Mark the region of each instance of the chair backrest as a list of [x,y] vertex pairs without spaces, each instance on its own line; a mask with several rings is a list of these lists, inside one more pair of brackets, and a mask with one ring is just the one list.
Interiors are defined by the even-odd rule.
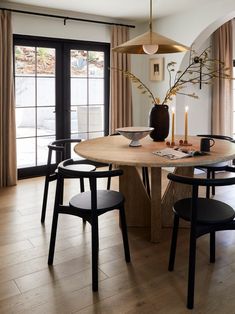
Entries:
[[[198,190],[199,186],[225,186],[234,185],[235,183],[235,176],[233,177],[219,178],[211,179],[213,178],[208,179],[206,178],[190,177],[179,175],[177,175],[173,173],[169,173],[167,176],[168,179],[174,182],[190,185],[193,187],[192,192],[192,198],[194,202],[198,196]],[[234,167],[226,166],[225,169],[228,172],[235,172],[235,168]]]
[[81,142],[81,139],[59,139],[61,140],[56,140],[52,142],[48,145],[49,150],[48,153],[48,159],[47,164],[51,164],[52,153],[53,151],[58,152],[57,160],[56,164],[57,164],[65,159],[66,154],[68,147],[72,143],[77,143]]
[[[77,164],[80,169],[81,167],[81,161],[75,161],[72,159],[67,159],[69,160],[62,161],[58,166],[58,180],[57,184],[61,185],[62,183],[63,185],[63,179],[75,178],[84,179],[86,178],[89,179],[91,194],[91,199],[92,209],[96,209],[97,207],[97,179],[102,178],[109,178],[119,176],[123,174],[123,171],[120,169],[111,170],[99,171],[83,171],[75,169]],[[89,164],[93,165],[92,161],[84,160],[84,164]]]
[[[77,143],[81,142],[81,139],[80,139],[74,138],[76,139],[62,139],[56,140],[52,142],[48,145],[48,151],[47,166],[47,170],[46,174],[48,177],[52,175],[55,175],[55,170],[57,166],[61,161],[65,160],[67,153],[71,143]],[[56,156],[55,165],[52,165],[52,156],[53,150],[56,154]]]
[[217,139],[225,140],[229,141],[233,141],[233,138],[229,136],[220,135],[208,134],[200,134],[196,136],[203,137],[207,137]]
[[[202,186],[224,186],[231,185],[235,184],[235,177],[219,178],[212,179],[193,177],[189,177],[185,176],[177,175],[173,173],[169,173],[167,176],[169,180],[179,183],[190,185],[197,187]],[[223,168],[228,172],[235,172],[235,168],[227,166]]]

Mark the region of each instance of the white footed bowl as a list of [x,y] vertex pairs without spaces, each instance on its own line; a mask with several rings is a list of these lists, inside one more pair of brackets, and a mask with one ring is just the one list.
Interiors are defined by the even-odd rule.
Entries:
[[131,140],[129,146],[133,147],[137,147],[142,145],[139,142],[139,140],[147,136],[154,128],[150,127],[123,127],[125,128],[120,128],[116,129],[116,132]]

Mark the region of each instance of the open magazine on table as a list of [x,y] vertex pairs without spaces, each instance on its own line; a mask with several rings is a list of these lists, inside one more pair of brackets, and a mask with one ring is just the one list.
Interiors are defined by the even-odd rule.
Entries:
[[199,151],[193,150],[187,150],[179,148],[164,148],[164,149],[152,152],[155,154],[155,155],[166,158],[171,160],[185,158],[189,157],[206,155],[207,153]]

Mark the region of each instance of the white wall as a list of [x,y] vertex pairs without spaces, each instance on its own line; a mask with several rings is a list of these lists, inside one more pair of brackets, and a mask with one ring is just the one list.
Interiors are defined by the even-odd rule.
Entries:
[[[59,19],[43,17],[39,16],[22,14],[18,13],[12,13],[12,17],[13,31],[16,34],[21,34],[28,35],[70,39],[92,41],[106,42],[110,42],[110,26],[101,24],[92,23],[67,20],[65,27],[64,25],[64,21]],[[75,13],[70,11],[63,11],[23,5],[11,4],[2,2],[2,5],[7,8],[19,9],[20,10],[34,11],[43,13],[68,16],[93,20],[99,20],[107,22],[111,22],[124,23],[131,24],[124,21],[116,20],[100,16],[91,15]]]
[[16,34],[39,36],[57,38],[62,38],[80,40],[93,41],[106,42],[110,42],[110,27],[105,25],[89,23],[82,23],[74,21],[67,21],[65,27],[62,20],[41,17],[28,15],[24,15],[17,13],[13,13],[13,32]]

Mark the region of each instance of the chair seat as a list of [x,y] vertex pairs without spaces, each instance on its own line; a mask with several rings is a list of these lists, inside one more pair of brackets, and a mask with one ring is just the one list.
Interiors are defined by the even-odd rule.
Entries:
[[[220,201],[212,199],[198,198],[197,219],[198,223],[203,224],[216,224],[225,223],[233,220],[235,216],[235,212],[232,207]],[[187,221],[191,221],[191,204],[192,198],[187,198],[177,201],[174,205],[173,210],[178,216]]]
[[[117,208],[121,208],[120,207],[124,201],[124,198],[121,193],[115,191],[105,190],[98,190],[97,193],[97,210],[101,213],[106,212],[104,211],[113,209]],[[74,208],[85,211],[90,211],[91,209],[91,193],[92,192],[88,191],[76,195],[70,200],[69,205]]]
[[96,170],[96,167],[92,165],[88,164],[81,164],[77,163],[79,164],[74,164],[66,166],[68,167],[66,168],[70,170],[80,171],[89,172],[87,171],[92,171]]

